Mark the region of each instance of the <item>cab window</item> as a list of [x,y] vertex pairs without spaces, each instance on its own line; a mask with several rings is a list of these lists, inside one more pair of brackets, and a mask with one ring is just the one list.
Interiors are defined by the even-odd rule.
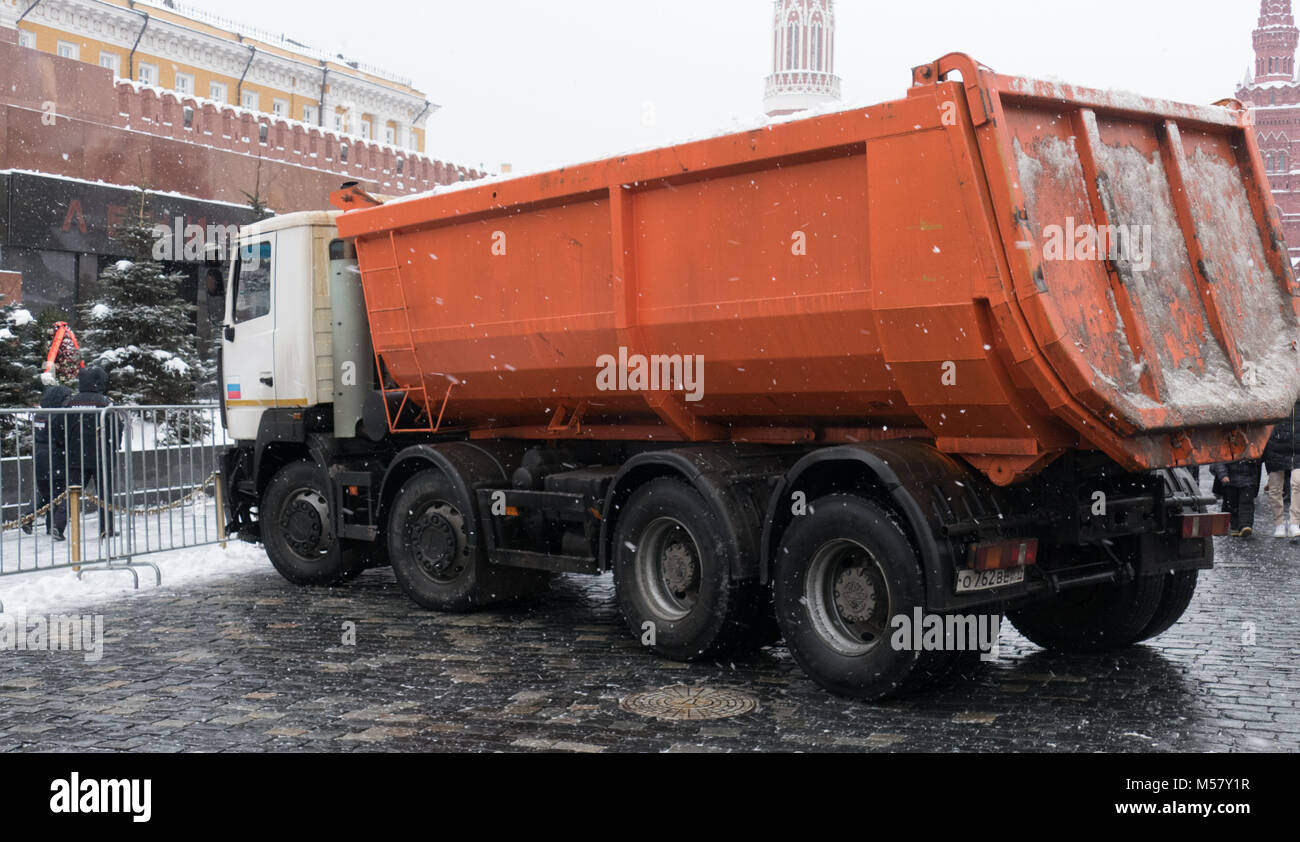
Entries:
[[271,308],[271,264],[273,255],[271,242],[245,244],[239,250],[235,273],[233,318],[235,323],[246,322],[269,315]]

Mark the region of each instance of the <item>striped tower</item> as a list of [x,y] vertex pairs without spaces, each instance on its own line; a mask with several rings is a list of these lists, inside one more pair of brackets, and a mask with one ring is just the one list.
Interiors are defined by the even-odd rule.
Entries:
[[774,4],[773,33],[773,70],[766,83],[765,109],[771,117],[790,114],[840,99],[840,79],[834,73],[835,43],[835,23],[834,0],[777,0]]

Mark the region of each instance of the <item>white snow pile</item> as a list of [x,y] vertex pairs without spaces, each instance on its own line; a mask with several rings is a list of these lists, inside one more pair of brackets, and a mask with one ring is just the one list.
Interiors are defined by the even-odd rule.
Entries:
[[133,269],[135,264],[131,261],[125,260],[120,260],[115,265],[116,272],[124,273]]
[[[113,367],[118,373],[135,373],[135,367],[122,365],[123,361],[131,356],[142,355],[148,355],[161,364],[164,370],[171,374],[179,376],[187,375],[192,367],[174,352],[161,349],[146,350],[134,345],[129,346],[120,347],[101,353],[98,358],[99,364]],[[91,318],[96,318],[93,312]]]
[[172,375],[183,376],[189,373],[190,369],[189,365],[175,353],[160,349],[156,349],[150,352],[153,358],[163,364],[163,369]]
[[[70,569],[35,572],[0,579],[0,597],[6,613],[13,615],[25,611],[29,614],[59,611],[71,608],[88,607],[156,592],[154,572],[147,567],[139,568],[140,586],[138,591],[133,588],[134,580],[128,571],[99,571],[95,565],[84,567],[82,580]],[[217,545],[179,550],[139,558],[157,565],[162,573],[162,590],[173,590],[198,583],[245,576],[270,570],[270,565],[262,548],[232,540],[224,550]]]
[[15,339],[15,334],[7,327],[3,328],[0,328],[0,341],[6,341]]
[[25,309],[18,309],[10,313],[9,320],[12,325],[19,328],[27,326],[36,320],[29,310]]
[[140,351],[136,346],[129,346],[127,347],[121,347],[104,352],[100,354],[99,359],[100,364],[113,366],[119,364],[126,357]]
[[101,321],[111,316],[112,312],[111,308],[104,304],[100,303],[93,307],[90,315],[92,320],[97,321]]

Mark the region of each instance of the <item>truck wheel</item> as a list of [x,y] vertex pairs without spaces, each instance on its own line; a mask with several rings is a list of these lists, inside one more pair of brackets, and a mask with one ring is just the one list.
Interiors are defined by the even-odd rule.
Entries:
[[353,552],[345,549],[335,537],[329,478],[325,471],[312,462],[298,461],[285,466],[274,477],[263,494],[260,505],[260,520],[262,539],[272,564],[285,579],[299,586],[329,586],[355,578],[363,569]]
[[1159,605],[1153,617],[1138,639],[1139,642],[1155,638],[1172,628],[1181,618],[1190,605],[1195,593],[1198,581],[1198,570],[1185,570],[1171,572],[1164,578],[1164,588]]
[[483,545],[470,546],[467,518],[475,516],[461,500],[449,480],[439,471],[424,471],[406,482],[393,502],[388,535],[388,556],[398,583],[409,597],[421,607],[446,612],[459,612],[532,594],[545,589],[549,585],[550,573],[490,566]]
[[1108,652],[1126,648],[1146,638],[1146,630],[1154,624],[1166,586],[1165,577],[1148,576],[1137,578],[1126,585],[1106,584],[1071,590],[1049,600],[1034,603],[1008,612],[1008,618],[1018,631],[1032,642],[1046,649],[1075,654],[1090,654]]
[[733,559],[722,537],[725,533],[721,518],[698,491],[675,478],[656,478],[635,491],[626,504],[615,531],[613,557],[616,598],[622,614],[634,636],[644,641],[653,652],[674,660],[693,661],[728,651],[748,643],[756,644],[762,636],[762,590],[757,583],[739,583],[732,580]]
[[953,653],[897,649],[892,645],[891,620],[895,615],[913,616],[916,608],[924,608],[924,581],[917,555],[897,521],[880,506],[855,496],[833,495],[814,501],[809,514],[798,518],[785,533],[778,548],[774,577],[776,616],[793,657],[809,677],[825,689],[847,697],[876,701],[917,690],[941,680],[955,659]]

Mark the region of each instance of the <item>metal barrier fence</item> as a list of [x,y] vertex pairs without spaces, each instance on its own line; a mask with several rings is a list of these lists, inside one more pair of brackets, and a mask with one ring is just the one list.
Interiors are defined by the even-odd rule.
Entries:
[[67,567],[82,573],[109,570],[128,570],[139,584],[137,568],[149,567],[161,583],[159,567],[140,556],[225,542],[225,517],[220,480],[221,459],[228,445],[216,405],[0,410],[0,578]]

